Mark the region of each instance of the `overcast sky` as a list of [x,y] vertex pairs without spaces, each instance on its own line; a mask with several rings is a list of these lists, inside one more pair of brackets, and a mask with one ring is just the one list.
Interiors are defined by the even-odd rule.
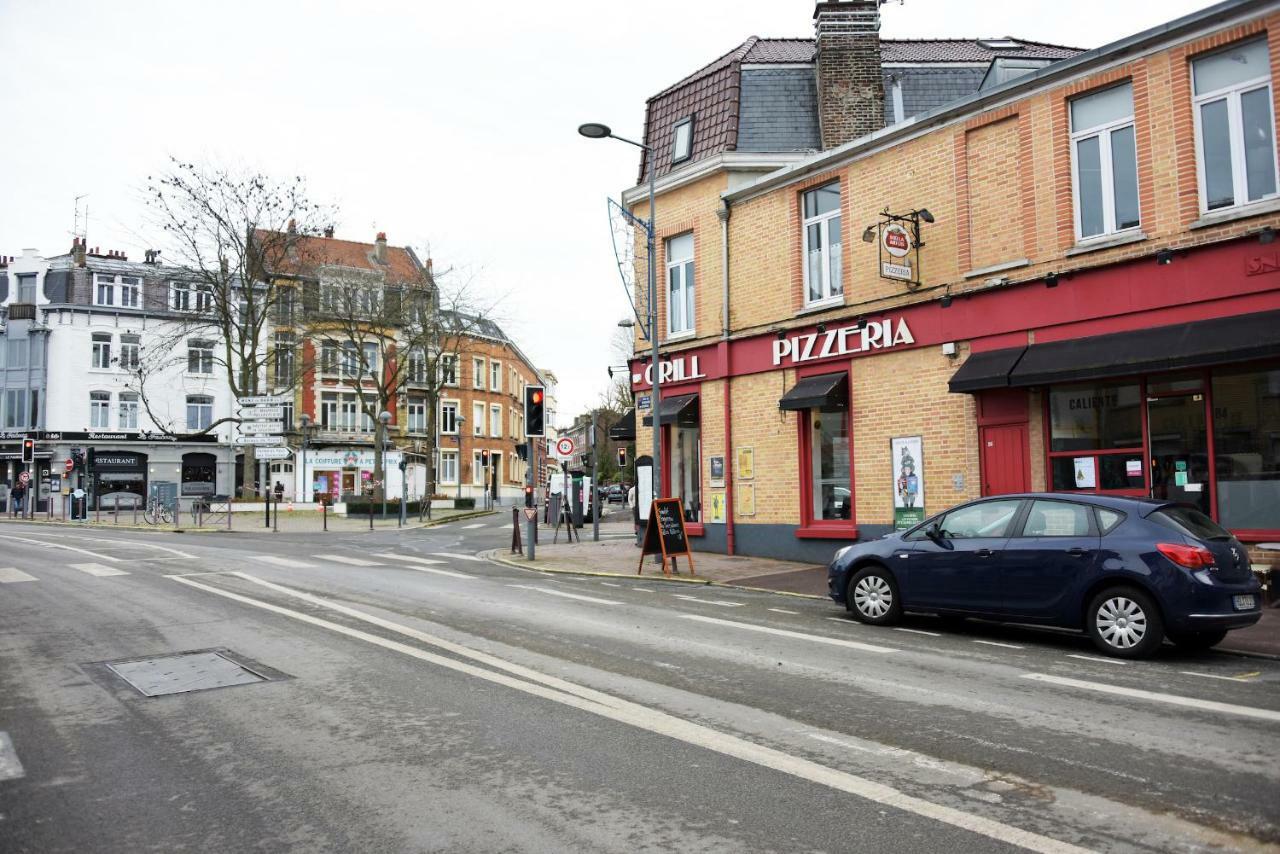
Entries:
[[[619,142],[586,140],[575,134],[578,123],[597,120],[634,139],[642,133],[645,99],[750,37],[812,37],[812,0],[647,0],[642,4],[592,0],[432,2],[76,2],[0,0],[0,254],[15,255],[28,246],[52,256],[69,250],[76,195],[90,208],[88,245],[126,250],[132,259],[161,242],[144,227],[140,190],[148,174],[163,168],[168,157],[238,164],[278,175],[304,175],[314,198],[340,207],[337,236],[368,241],[385,229],[391,243],[430,252],[438,267],[464,268],[490,295],[505,295],[498,318],[535,363],[558,374],[562,424],[597,399],[606,385],[612,330],[629,313],[613,260],[605,201],[636,181],[638,151]],[[1209,5],[1201,0],[972,0],[907,0],[883,8],[882,36],[889,38],[1010,36],[1092,48]]]

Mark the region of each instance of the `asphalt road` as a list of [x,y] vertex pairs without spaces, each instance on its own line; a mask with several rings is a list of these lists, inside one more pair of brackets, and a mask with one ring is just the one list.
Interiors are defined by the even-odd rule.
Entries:
[[[0,851],[723,851],[1280,850],[1280,662],[1218,654],[1167,653],[1146,663],[1101,659],[1079,638],[1011,628],[971,627],[953,631],[920,617],[895,630],[859,626],[830,603],[730,589],[531,573],[478,560],[475,553],[509,543],[509,523],[492,516],[419,531],[321,535],[108,533],[6,524],[0,527]],[[218,649],[250,683],[148,698],[107,664]]]

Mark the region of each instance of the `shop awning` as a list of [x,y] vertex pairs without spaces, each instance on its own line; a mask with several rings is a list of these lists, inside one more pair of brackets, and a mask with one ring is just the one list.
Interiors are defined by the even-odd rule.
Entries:
[[609,438],[614,441],[634,441],[636,437],[635,409],[628,409],[623,415],[609,430]]
[[1280,350],[1280,310],[1180,324],[1030,346],[1009,374],[1009,385],[1022,387],[1218,365],[1274,357]]
[[799,380],[779,401],[779,408],[783,410],[804,410],[815,408],[826,410],[840,410],[848,408],[848,394],[846,373],[840,373],[806,377]]
[[1025,352],[1027,347],[1015,347],[992,351],[973,353],[952,377],[949,382],[949,391],[954,392],[966,392],[1008,386],[1008,376]]
[[[681,426],[697,426],[699,419],[699,407],[697,394],[663,397],[659,404],[659,424],[677,424]],[[651,415],[643,418],[644,426],[651,426],[653,422]]]

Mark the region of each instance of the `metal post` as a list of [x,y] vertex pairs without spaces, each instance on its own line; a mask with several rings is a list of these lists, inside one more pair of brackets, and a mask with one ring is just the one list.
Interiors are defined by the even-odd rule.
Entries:
[[407,516],[407,476],[408,468],[407,464],[406,453],[402,451],[401,463],[402,492],[398,527],[402,527],[406,524]]
[[649,288],[649,320],[650,342],[652,346],[652,381],[651,385],[653,432],[653,463],[652,476],[653,480],[652,499],[661,498],[661,430],[659,413],[660,405],[660,379],[656,271],[656,212],[655,208],[656,184],[656,165],[653,148],[646,147],[647,155],[646,159],[649,172],[649,227],[647,231],[647,257]]
[[368,496],[368,514],[369,528],[372,532],[374,528],[374,519],[373,515],[374,501],[374,497],[372,493]]
[[[273,517],[273,532],[278,532],[279,499],[277,497],[274,503],[275,505]],[[274,489],[271,494],[274,495]]]
[[323,530],[327,533],[327,512],[328,502],[322,502],[322,518]]
[[[526,474],[526,485],[530,487],[530,501],[526,506],[536,506],[536,496],[532,490],[535,485],[535,476],[537,457],[536,444],[531,437],[526,436],[530,466]],[[527,520],[528,556],[530,561],[535,560],[537,516],[536,512]]]
[[271,493],[269,481],[269,468],[268,464],[265,460],[260,463],[261,467],[260,478],[260,487],[264,500],[264,528],[271,528],[271,510],[270,503]]
[[307,467],[307,454],[309,446],[309,431],[308,426],[303,425],[303,448],[302,471],[304,484],[304,489],[303,493],[307,503],[311,503],[313,499],[311,476],[309,475]]
[[591,492],[590,494],[592,511],[593,531],[593,541],[599,541],[599,517],[600,513],[599,500],[599,490],[597,480],[598,472],[597,433],[597,409],[592,413],[591,440],[589,444],[591,448],[592,460]]

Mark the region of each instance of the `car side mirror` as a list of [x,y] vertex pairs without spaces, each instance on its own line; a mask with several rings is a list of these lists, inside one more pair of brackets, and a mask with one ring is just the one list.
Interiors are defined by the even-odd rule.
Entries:
[[944,538],[945,539],[939,526],[935,523],[934,523],[925,528],[925,535],[932,540],[941,542]]

